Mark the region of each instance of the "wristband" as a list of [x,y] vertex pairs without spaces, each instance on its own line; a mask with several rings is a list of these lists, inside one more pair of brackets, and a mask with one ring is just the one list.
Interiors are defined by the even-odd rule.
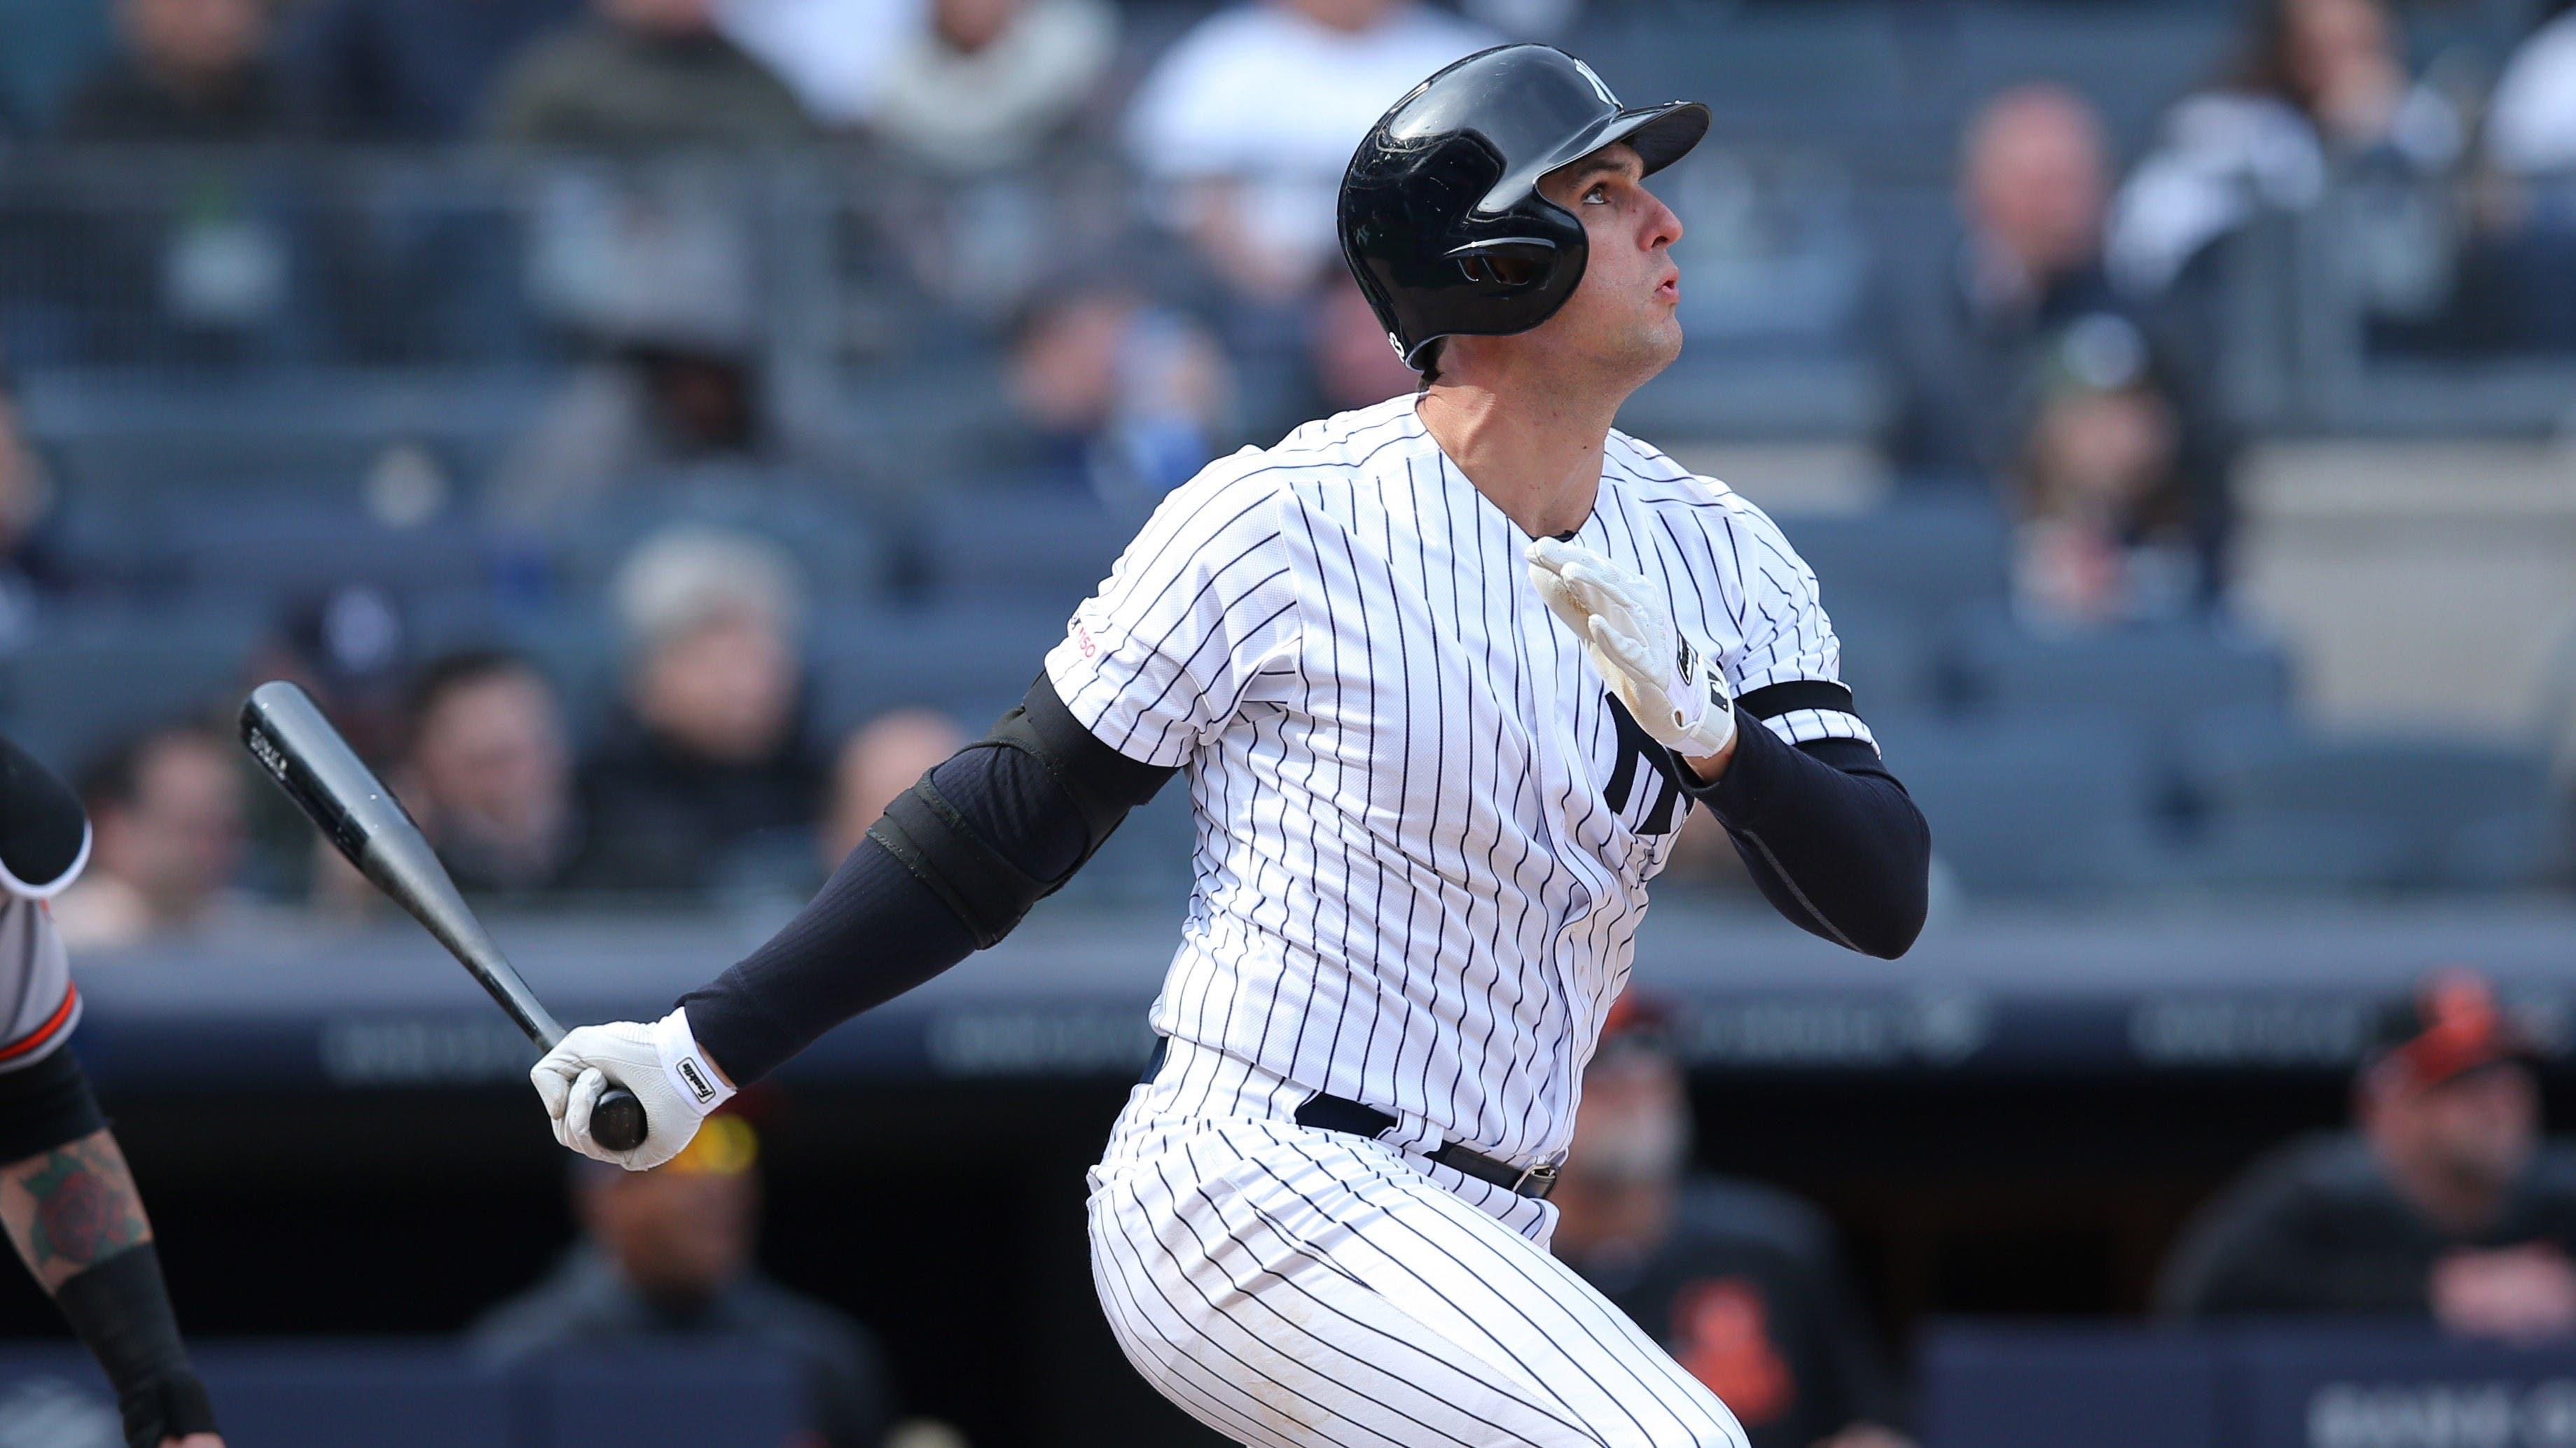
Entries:
[[701,1118],[709,1114],[737,1092],[713,1068],[692,1034],[684,1007],[676,1007],[652,1027],[652,1038],[662,1069],[683,1102]]
[[181,1340],[154,1244],[146,1240],[66,1279],[54,1294],[58,1306],[100,1364],[117,1393],[128,1442],[136,1448],[158,1448],[164,1438],[215,1430],[211,1409]]

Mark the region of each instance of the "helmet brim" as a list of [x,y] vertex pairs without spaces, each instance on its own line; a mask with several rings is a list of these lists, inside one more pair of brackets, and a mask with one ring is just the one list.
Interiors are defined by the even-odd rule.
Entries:
[[1712,122],[1708,106],[1692,101],[1622,109],[1579,131],[1553,150],[1506,174],[1480,200],[1474,210],[1488,215],[1501,214],[1533,193],[1542,177],[1611,145],[1625,141],[1638,151],[1649,176],[1682,158],[1704,138]]

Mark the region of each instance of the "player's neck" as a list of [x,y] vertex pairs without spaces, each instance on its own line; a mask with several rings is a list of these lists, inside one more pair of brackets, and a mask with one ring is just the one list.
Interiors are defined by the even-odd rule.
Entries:
[[1482,377],[1434,383],[1417,401],[1416,410],[1439,447],[1481,493],[1532,538],[1576,530],[1589,518],[1599,485],[1603,448],[1620,399],[1588,399],[1573,392]]

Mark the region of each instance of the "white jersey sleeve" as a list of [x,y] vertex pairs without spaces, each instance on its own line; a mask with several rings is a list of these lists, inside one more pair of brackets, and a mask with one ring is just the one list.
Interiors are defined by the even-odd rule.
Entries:
[[1302,559],[1312,556],[1312,537],[1296,499],[1269,469],[1244,470],[1250,451],[1214,465],[1167,498],[1122,555],[1098,591],[1076,610],[1065,638],[1046,657],[1047,675],[1070,712],[1102,741],[1129,758],[1160,766],[1178,766],[1232,717],[1259,675],[1291,667],[1300,626]]
[[1766,512],[1730,491],[1718,491],[1719,510],[1711,514],[1733,567],[1733,596],[1724,599],[1738,643],[1722,658],[1742,703],[1787,743],[1798,744],[1833,738],[1857,739],[1875,746],[1874,736],[1852,708],[1848,690],[1817,691],[1783,687],[1807,683],[1840,684],[1841,644],[1822,605],[1817,578]]

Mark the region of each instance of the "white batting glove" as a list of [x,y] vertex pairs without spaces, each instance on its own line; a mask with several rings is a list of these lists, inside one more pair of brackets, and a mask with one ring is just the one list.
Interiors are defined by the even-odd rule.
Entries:
[[1732,690],[1715,656],[1701,655],[1679,632],[1667,610],[1640,575],[1593,550],[1552,538],[1533,539],[1525,551],[1531,580],[1548,607],[1584,643],[1586,654],[1607,685],[1645,732],[1684,758],[1703,758],[1723,753],[1736,737]]
[[[531,1079],[546,1108],[558,1143],[587,1156],[637,1172],[659,1166],[685,1149],[705,1117],[736,1092],[713,1069],[691,1034],[684,1009],[676,1009],[657,1023],[619,1022],[573,1029],[530,1070]],[[646,1115],[647,1133],[641,1145],[621,1153],[602,1147],[591,1135],[591,1116],[599,1097],[613,1082],[634,1092]]]

